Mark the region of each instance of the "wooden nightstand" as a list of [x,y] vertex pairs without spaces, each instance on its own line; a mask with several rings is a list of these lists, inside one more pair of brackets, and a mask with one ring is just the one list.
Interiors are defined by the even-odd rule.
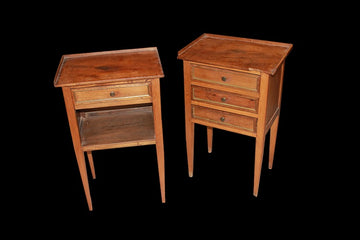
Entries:
[[63,94],[75,152],[80,173],[89,209],[93,210],[88,180],[84,153],[87,153],[93,179],[95,179],[95,170],[91,151],[106,149],[156,144],[157,158],[162,202],[165,202],[165,183],[163,137],[161,113],[160,86],[159,79],[164,76],[157,48],[148,48],[64,55],[59,65],[54,82],[55,87],[62,87]]
[[266,133],[270,130],[270,140],[269,169],[272,168],[279,118],[283,80],[284,64],[285,59],[292,47],[292,44],[274,42],[226,36],[209,34],[204,34],[178,52],[178,59],[183,59],[184,72],[185,116],[188,166],[189,176],[193,177],[194,129],[195,123],[207,126],[208,152],[212,152],[213,127],[257,138],[256,139],[253,194],[257,196],[258,192]]

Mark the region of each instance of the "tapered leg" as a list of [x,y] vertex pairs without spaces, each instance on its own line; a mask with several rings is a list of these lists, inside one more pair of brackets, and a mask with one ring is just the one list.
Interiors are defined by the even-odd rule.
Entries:
[[264,148],[265,139],[262,135],[261,137],[256,137],[255,157],[254,172],[254,179],[253,194],[256,198],[258,195],[259,185],[260,181],[261,171],[263,158]]
[[192,94],[191,89],[191,77],[190,71],[191,73],[191,67],[189,62],[185,61],[184,62],[184,90],[185,112],[185,123],[186,143],[187,153],[188,171],[189,177],[193,177],[194,154],[194,123],[191,121],[192,115],[191,98]]
[[96,179],[96,177],[94,165],[92,154],[92,152],[90,151],[85,152],[87,153],[87,155],[91,171],[92,175],[92,178],[95,179]]
[[258,110],[257,132],[256,139],[255,153],[254,170],[254,177],[253,194],[256,198],[258,195],[259,185],[260,181],[261,171],[263,158],[265,139],[266,131],[265,133],[266,121],[267,103],[268,95],[269,75],[264,73],[261,74],[260,94]]
[[156,144],[157,155],[157,159],[159,175],[160,186],[162,203],[164,203],[166,202],[165,193],[165,172],[164,155],[163,144],[159,142],[159,143]]
[[279,115],[278,115],[272,125],[270,131],[270,138],[269,155],[269,163],[268,168],[271,169],[272,169],[273,165],[274,155],[276,142],[277,136],[278,127],[279,119]]
[[161,193],[161,198],[163,203],[167,202],[166,201],[165,194],[165,167],[164,152],[163,135],[162,124],[161,109],[160,86],[159,79],[156,79],[152,81],[152,88],[153,106],[154,124],[156,144],[157,158],[159,177]]
[[211,153],[212,151],[213,135],[213,128],[211,127],[207,127],[207,139],[208,149],[208,153]]
[[75,108],[73,102],[71,89],[67,87],[62,87],[64,97],[65,105],[69,123],[74,149],[81,177],[82,182],[84,189],[88,206],[90,211],[93,211],[92,203],[89,186],[84,153],[81,149],[81,143],[79,131],[76,114]]
[[162,139],[160,140],[155,140],[157,141],[156,145],[157,157],[158,168],[160,185],[161,195],[162,203],[164,203],[166,202],[165,193],[165,167],[163,143]]
[[187,121],[186,124],[186,143],[187,153],[188,171],[189,177],[193,177],[194,156],[194,123],[190,122],[192,121]]
[[93,210],[91,197],[90,192],[89,184],[88,179],[84,152],[80,150],[75,150],[77,161],[81,178],[84,189],[87,202],[90,211],[92,211]]

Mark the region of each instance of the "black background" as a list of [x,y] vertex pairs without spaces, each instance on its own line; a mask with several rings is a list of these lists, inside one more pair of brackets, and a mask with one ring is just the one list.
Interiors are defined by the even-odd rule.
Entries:
[[[19,173],[17,163],[9,171],[13,174],[6,180],[16,182],[16,187],[9,187],[16,197],[8,197],[9,201],[16,204],[22,216],[42,216],[44,220],[55,219],[73,220],[82,217],[109,220],[119,224],[119,231],[125,231],[132,227],[154,225],[159,228],[183,226],[174,234],[188,236],[187,229],[201,231],[201,224],[207,232],[222,232],[217,226],[226,225],[228,230],[246,230],[248,225],[258,226],[262,223],[261,231],[274,231],[280,227],[296,230],[299,234],[301,228],[317,229],[320,221],[332,219],[333,214],[347,212],[342,201],[350,202],[345,185],[340,183],[340,175],[329,172],[328,167],[335,152],[328,154],[334,145],[324,143],[321,136],[327,130],[323,125],[328,103],[333,99],[324,99],[320,91],[324,85],[324,62],[328,60],[322,43],[331,35],[329,19],[316,18],[318,9],[295,3],[290,6],[274,3],[237,4],[224,1],[210,6],[185,2],[177,3],[150,3],[116,4],[96,3],[77,6],[63,1],[56,6],[45,6],[45,11],[19,24],[18,38],[23,43],[18,45],[15,66],[22,65],[13,74],[22,77],[21,87],[28,96],[22,105],[11,109],[19,114],[23,134],[12,141],[22,140],[26,147],[13,151],[14,155],[24,156]],[[286,61],[280,121],[273,170],[268,170],[268,137],[266,143],[258,198],[252,196],[255,143],[254,138],[214,129],[213,153],[207,154],[205,126],[196,125],[195,132],[194,177],[188,178],[186,159],[182,61],[177,60],[177,52],[203,33],[210,33],[290,43],[294,45]],[[92,180],[88,170],[89,181],[94,211],[89,213],[75,157],[61,89],[53,87],[53,80],[62,55],[66,54],[148,47],[158,47],[165,76],[161,81],[162,113],[165,151],[166,203],[161,204],[155,146],[147,146],[97,151],[93,152],[97,180]],[[328,138],[334,137],[335,132],[329,132]],[[140,234],[142,230],[135,230],[133,234]],[[28,108],[29,114],[21,113]]]

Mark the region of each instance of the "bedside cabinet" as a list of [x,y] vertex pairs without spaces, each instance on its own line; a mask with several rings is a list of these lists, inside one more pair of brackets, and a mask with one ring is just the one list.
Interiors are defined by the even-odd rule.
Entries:
[[178,59],[183,59],[186,138],[187,154],[189,176],[193,177],[194,133],[195,123],[207,126],[208,153],[212,151],[213,128],[221,129],[256,138],[255,153],[254,176],[253,195],[257,197],[259,186],[264,148],[265,136],[270,130],[269,169],[272,169],[279,118],[285,59],[292,47],[292,44],[274,42],[226,36],[210,34],[204,34],[178,52]]
[[86,152],[92,176],[95,180],[95,170],[92,155],[92,151],[98,150],[154,144],[156,145],[158,167],[162,202],[165,202],[165,182],[164,159],[163,138],[161,112],[160,87],[159,79],[164,76],[157,48],[147,48],[65,55],[61,59],[54,81],[54,86],[62,88],[74,149],[89,209],[93,209],[90,192],[84,153]]

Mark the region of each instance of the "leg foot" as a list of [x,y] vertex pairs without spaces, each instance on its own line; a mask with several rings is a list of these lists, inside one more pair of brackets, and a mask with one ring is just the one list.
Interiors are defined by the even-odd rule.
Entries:
[[87,173],[85,161],[85,157],[84,152],[83,152],[79,150],[77,151],[76,152],[76,156],[79,169],[83,186],[84,188],[86,198],[89,209],[91,211],[93,210],[91,197]]
[[263,137],[257,137],[256,140],[255,158],[254,171],[254,179],[253,194],[256,198],[258,195],[258,194],[260,179],[262,164],[264,148],[265,138]]
[[186,141],[187,153],[188,171],[189,177],[193,177],[193,173],[194,157],[194,123],[190,122],[186,124]]

